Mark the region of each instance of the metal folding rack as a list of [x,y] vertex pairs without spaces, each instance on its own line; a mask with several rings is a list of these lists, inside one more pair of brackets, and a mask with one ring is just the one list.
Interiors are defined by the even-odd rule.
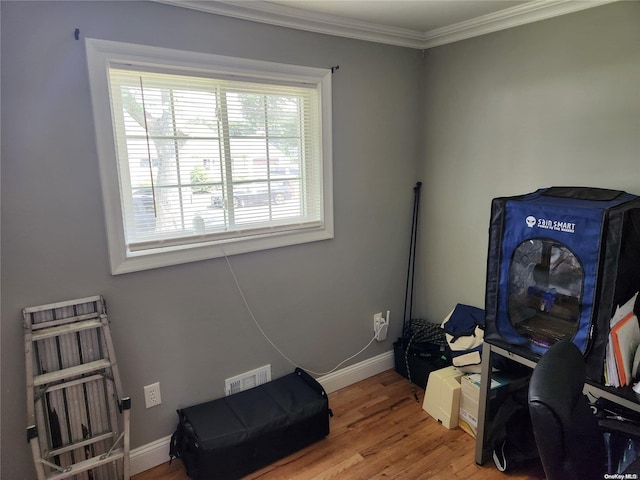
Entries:
[[23,309],[25,345],[28,425],[27,435],[34,459],[38,480],[54,480],[68,478],[79,480],[100,480],[129,479],[129,429],[130,399],[123,396],[104,299],[100,296],[84,298]]

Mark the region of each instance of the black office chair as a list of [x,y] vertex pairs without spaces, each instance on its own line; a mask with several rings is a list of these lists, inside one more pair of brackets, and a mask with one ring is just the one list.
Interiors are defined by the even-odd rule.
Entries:
[[[561,341],[552,346],[541,358],[534,370],[530,381],[528,399],[534,435],[547,480],[592,479],[602,480],[607,472],[607,457],[609,452],[605,443],[604,430],[592,410],[586,397],[582,392],[585,380],[585,365],[582,353],[571,341]],[[607,431],[617,430],[608,419]],[[628,428],[618,430],[628,434]]]

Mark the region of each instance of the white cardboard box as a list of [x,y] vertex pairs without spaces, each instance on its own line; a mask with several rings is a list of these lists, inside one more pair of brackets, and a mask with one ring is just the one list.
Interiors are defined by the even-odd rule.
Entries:
[[458,420],[460,405],[460,397],[461,391],[460,378],[464,375],[456,368],[452,366],[443,369],[431,372],[428,379],[423,404],[423,409],[447,428],[451,429],[457,427],[459,422]]
[[[481,378],[480,374],[475,373],[465,375],[460,378],[461,388],[461,394],[459,416],[459,426],[473,437],[477,437],[477,430],[479,407],[479,402]],[[511,388],[515,388],[525,382],[526,378],[519,380],[515,380],[507,376],[502,376],[499,374],[492,374],[491,389],[489,393],[489,404],[499,402],[507,395]]]

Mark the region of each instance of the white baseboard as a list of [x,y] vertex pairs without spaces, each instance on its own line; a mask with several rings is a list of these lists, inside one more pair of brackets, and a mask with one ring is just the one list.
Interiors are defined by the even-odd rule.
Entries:
[[137,448],[131,450],[130,455],[130,471],[131,475],[135,475],[166,462],[169,460],[169,451],[171,436],[167,436]]
[[[324,376],[317,379],[328,394],[387,370],[394,368],[394,353],[392,350]],[[171,436],[167,436],[132,450],[130,454],[130,467],[131,475],[135,475],[168,461]]]
[[387,370],[394,368],[394,352],[392,350],[383,353],[371,358],[342,369],[330,374],[317,378],[318,381],[323,387],[328,394],[345,387],[353,384]]

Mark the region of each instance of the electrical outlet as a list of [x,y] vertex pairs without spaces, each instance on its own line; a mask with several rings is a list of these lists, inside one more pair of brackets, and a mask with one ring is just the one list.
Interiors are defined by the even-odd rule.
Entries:
[[376,340],[381,341],[386,339],[387,335],[389,316],[389,311],[387,311],[387,319],[383,318],[381,312],[374,315],[374,335]]
[[161,399],[160,386],[159,382],[150,385],[144,386],[145,405],[147,409],[161,404]]
[[382,312],[374,314],[373,318],[373,322],[374,334],[377,336],[380,326],[380,324],[382,321]]

